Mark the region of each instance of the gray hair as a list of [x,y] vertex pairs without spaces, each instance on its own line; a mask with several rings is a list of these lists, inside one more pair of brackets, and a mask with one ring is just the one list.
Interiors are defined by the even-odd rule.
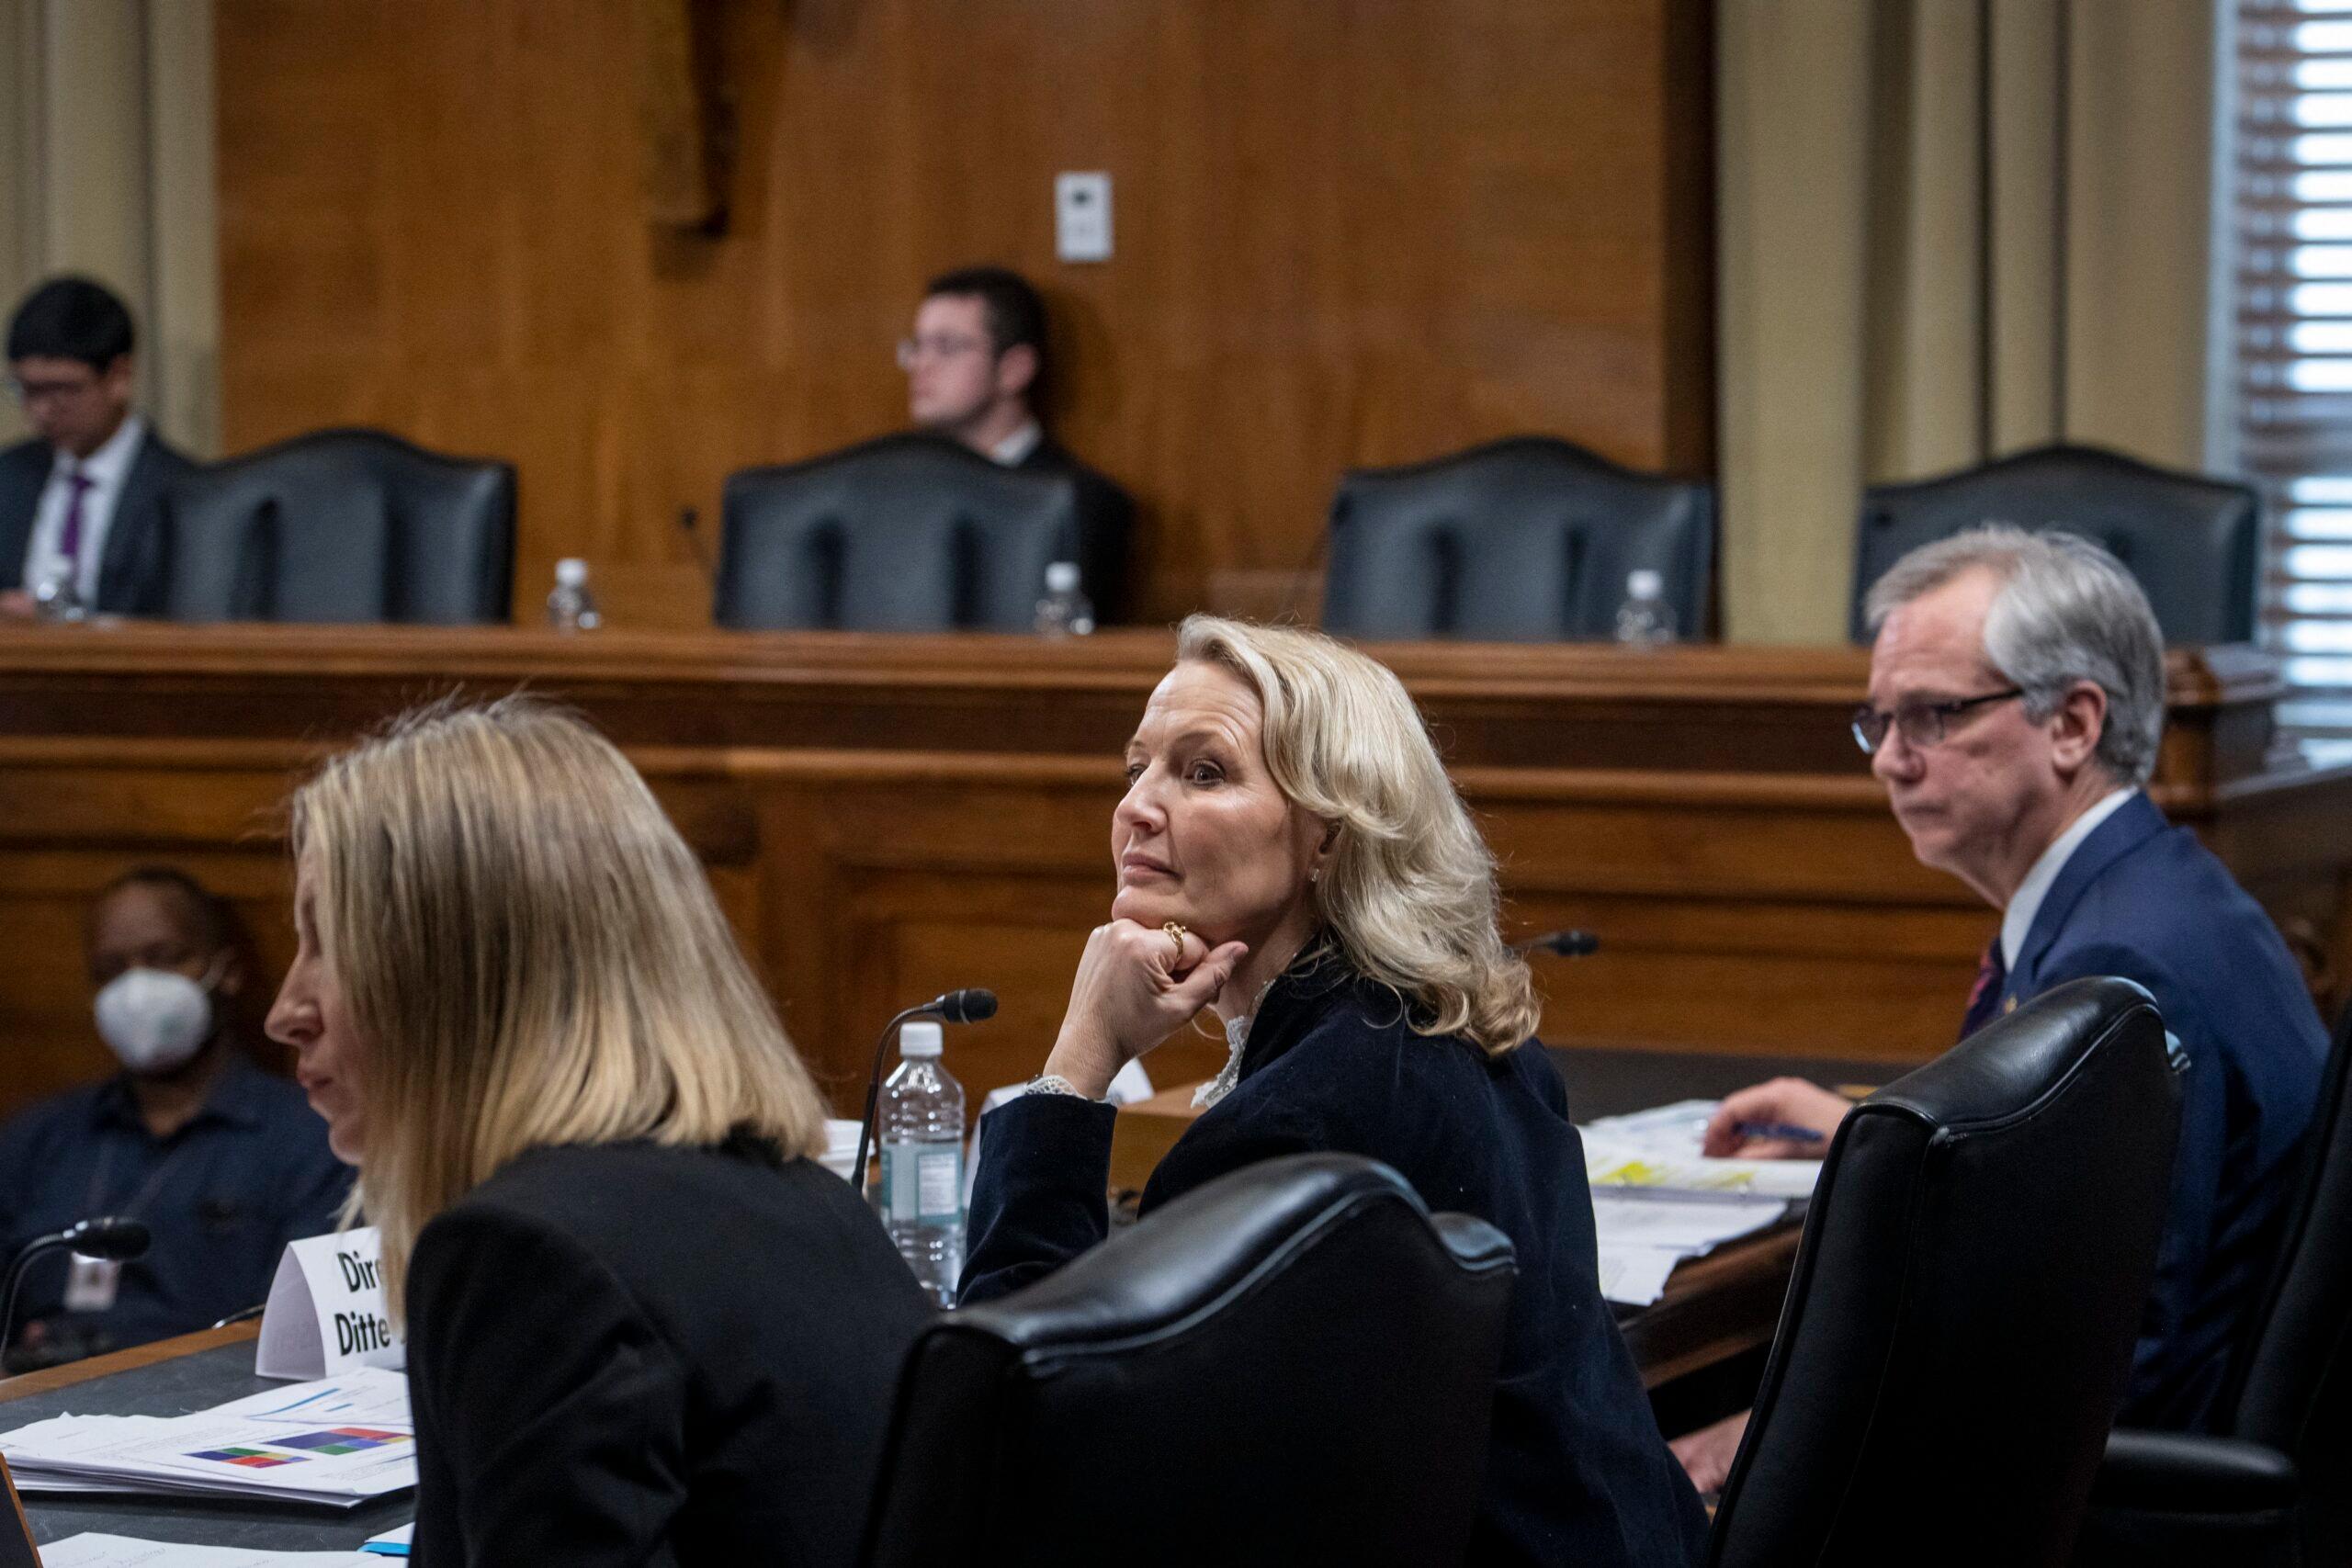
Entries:
[[2011,683],[2024,690],[2027,716],[2040,721],[2056,710],[2067,688],[2085,680],[2100,687],[2109,707],[2095,755],[2120,784],[2143,785],[2154,770],[2165,714],[2164,639],[2144,592],[2114,555],[2089,540],[2064,532],[2035,534],[2004,524],[1988,524],[1917,548],[1903,557],[1872,585],[1865,601],[1866,620],[1873,635],[1892,612],[1976,568],[1990,571],[2002,583],[1987,612],[1983,636],[1985,657]]

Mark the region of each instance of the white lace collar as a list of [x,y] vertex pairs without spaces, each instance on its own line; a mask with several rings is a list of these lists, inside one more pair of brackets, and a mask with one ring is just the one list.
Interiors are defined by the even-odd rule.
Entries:
[[1195,1108],[1204,1109],[1214,1106],[1237,1086],[1253,1016],[1223,1021],[1229,1051],[1228,1060],[1215,1077],[1195,1089],[1192,1103]]

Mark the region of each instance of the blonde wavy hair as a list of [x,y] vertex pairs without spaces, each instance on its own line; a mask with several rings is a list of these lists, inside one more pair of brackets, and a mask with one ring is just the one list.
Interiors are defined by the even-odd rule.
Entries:
[[821,1150],[825,1105],[718,908],[704,871],[633,767],[581,717],[514,696],[481,707],[442,704],[413,712],[327,764],[290,801],[292,851],[311,879],[315,934],[358,1039],[366,1141],[354,1204],[381,1229],[390,1306],[400,1316],[407,1258],[424,1224],[515,1156],[534,1147],[647,1139],[671,1145],[713,1145],[745,1131],[771,1139],[788,1159]]
[[1491,1055],[1516,1048],[1534,1033],[1540,1012],[1527,964],[1502,942],[1498,928],[1499,902],[1494,859],[1446,773],[1419,714],[1396,676],[1376,661],[1322,634],[1193,615],[1180,627],[1178,659],[1222,665],[1255,692],[1262,709],[1262,744],[1271,774],[1291,803],[1340,828],[1324,875],[1314,889],[1322,920],[1354,969],[1400,993],[1418,1033],[1463,1035]]

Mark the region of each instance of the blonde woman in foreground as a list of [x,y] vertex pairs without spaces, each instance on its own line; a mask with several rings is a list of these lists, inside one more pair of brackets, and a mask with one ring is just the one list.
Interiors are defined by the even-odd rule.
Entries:
[[1114,1111],[1102,1100],[1114,1074],[1212,1005],[1224,1021],[1232,1059],[1204,1092],[1209,1107],[1177,1142],[1146,1187],[1143,1213],[1237,1168],[1285,1153],[1336,1150],[1378,1158],[1401,1171],[1430,1206],[1483,1217],[1513,1241],[1520,1268],[1497,1393],[1474,1562],[1665,1568],[1694,1560],[1705,1529],[1696,1495],[1666,1450],[1631,1358],[1599,1292],[1593,1217],[1581,1151],[1559,1077],[1532,1033],[1538,1012],[1526,966],[1498,938],[1494,864],[1400,682],[1381,665],[1324,636],[1195,616],[1182,627],[1177,663],[1153,694],[1126,750],[1127,790],[1110,825],[1117,888],[1108,920],[1087,942],[1057,1040],[1029,1092],[988,1117],[971,1209],[965,1302],[989,1299],[1047,1272],[1102,1239]]
[[854,1560],[898,1368],[929,1314],[912,1278],[854,1190],[808,1156],[824,1144],[821,1100],[741,956],[699,866],[633,768],[582,720],[525,699],[425,710],[330,761],[291,803],[299,950],[266,1028],[298,1053],[298,1073],[339,1157],[358,1167],[368,1217],[380,1227],[392,1311],[405,1319],[420,1472],[415,1553],[419,1565],[847,1563]]

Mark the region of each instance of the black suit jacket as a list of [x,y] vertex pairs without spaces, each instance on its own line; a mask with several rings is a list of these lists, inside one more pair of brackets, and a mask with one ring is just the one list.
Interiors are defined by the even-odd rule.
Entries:
[[1069,476],[1075,481],[1080,522],[1080,562],[1081,584],[1101,624],[1124,621],[1127,616],[1126,564],[1135,508],[1131,497],[1114,480],[1081,462],[1049,435],[1044,435],[1015,469]]
[[[198,468],[194,461],[162,439],[151,423],[141,436],[107,531],[95,609],[104,613],[149,615],[160,613],[162,603],[160,570],[164,494],[172,481]],[[0,588],[21,586],[40,498],[53,466],[54,449],[47,443],[36,440],[17,444],[0,454]]]
[[[1153,1174],[1141,1199],[1142,1213],[1232,1169],[1292,1152],[1339,1150],[1384,1161],[1406,1176],[1430,1209],[1471,1213],[1500,1228],[1514,1243],[1519,1269],[1498,1385],[1481,1509],[1469,1562],[1585,1568],[1680,1568],[1697,1560],[1707,1524],[1696,1495],[1663,1441],[1638,1373],[1598,1287],[1594,1219],[1579,1137],[1568,1116],[1563,1084],[1538,1041],[1492,1059],[1460,1037],[1415,1034],[1396,993],[1329,963],[1289,972],[1268,989],[1251,1025],[1238,1085],[1184,1132]],[[1106,1236],[1105,1195],[1114,1113],[1110,1107],[1069,1096],[1024,1095],[987,1116],[970,1212],[964,1302],[992,1299],[1049,1272]],[[1203,1506],[1215,1506],[1218,1488],[1206,1483]]]
[[635,1144],[539,1149],[522,1156],[424,1226],[407,1272],[408,1355],[420,1465],[414,1559],[420,1568],[503,1568],[524,1564],[852,1564],[857,1551],[901,1359],[933,1314],[879,1224],[849,1183],[807,1159],[777,1165],[766,1145],[741,1138],[718,1150]]

